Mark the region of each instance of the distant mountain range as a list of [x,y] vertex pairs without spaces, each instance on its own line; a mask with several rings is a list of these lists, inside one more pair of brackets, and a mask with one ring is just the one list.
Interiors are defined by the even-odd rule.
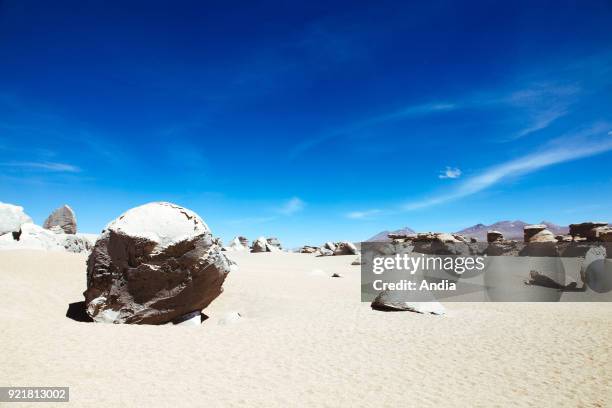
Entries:
[[[494,230],[501,232],[506,239],[523,240],[523,230],[524,226],[530,224],[520,220],[513,221],[500,221],[490,225],[479,224],[460,230],[455,233],[475,238],[481,241],[486,241],[487,231]],[[388,233],[415,233],[411,228],[406,227],[399,230],[393,231],[383,231],[371,237],[368,241],[389,241]],[[548,221],[542,221],[537,224],[545,224],[551,232],[556,235],[564,234],[568,233],[569,228],[565,226],[560,226]]]
[[381,232],[368,239],[367,241],[375,241],[379,242],[386,241],[390,241],[389,237],[388,239],[388,234],[415,234],[415,231],[408,227],[404,227],[404,228],[392,231],[387,231],[389,230],[383,231]]
[[[502,221],[489,225],[479,224],[469,227],[457,232],[456,233],[476,238],[480,241],[485,241],[486,239],[487,231],[494,230],[501,232],[506,239],[512,239],[523,240],[523,234],[524,226],[530,224],[520,220],[516,220],[514,221]],[[570,228],[564,226],[560,226],[548,221],[542,221],[537,224],[545,224],[554,235],[567,234]]]

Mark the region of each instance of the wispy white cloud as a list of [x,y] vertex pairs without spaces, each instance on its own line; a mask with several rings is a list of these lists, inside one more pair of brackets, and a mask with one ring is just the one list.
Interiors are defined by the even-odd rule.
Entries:
[[409,202],[402,206],[403,210],[409,211],[428,207],[459,199],[479,192],[513,177],[525,175],[549,166],[600,154],[612,150],[612,139],[609,129],[612,125],[605,123],[600,123],[568,136],[557,139],[546,148],[488,169],[479,174],[467,179],[455,189],[449,193],[444,193],[427,199]]
[[70,164],[54,162],[25,162],[14,161],[10,162],[6,162],[0,163],[0,166],[4,167],[15,168],[22,168],[26,169],[53,172],[62,172],[77,173],[82,170],[78,167]]
[[382,114],[373,115],[362,120],[331,130],[320,133],[302,141],[291,149],[286,156],[292,160],[303,153],[323,143],[336,137],[349,135],[362,129],[386,123],[450,111],[460,108],[457,104],[442,102],[433,102],[431,103],[417,104],[405,106]]
[[382,212],[378,209],[369,209],[371,210],[357,211],[353,211],[346,214],[346,217],[352,219],[364,219],[369,218]]
[[572,83],[567,84],[551,83],[535,83],[525,88],[511,93],[506,97],[503,98],[498,102],[520,110],[519,121],[520,124],[522,117],[523,124],[522,128],[513,135],[503,140],[507,141],[521,138],[547,128],[559,119],[570,113],[570,108],[577,100],[582,89],[578,84]]
[[283,219],[283,217],[288,217],[300,212],[305,208],[306,204],[303,200],[297,197],[293,197],[286,201],[279,206],[273,209],[268,208],[267,212],[271,215],[265,215],[254,217],[248,217],[237,219],[229,220],[228,223],[234,225],[246,225],[267,223]]
[[513,139],[516,139],[524,137],[541,130],[545,129],[558,119],[566,115],[568,111],[566,107],[555,107],[544,111],[538,112],[532,117],[526,127],[519,131]]
[[284,203],[282,207],[278,209],[278,212],[284,215],[292,215],[301,211],[305,208],[305,202],[298,197],[294,197],[290,199],[285,203]]
[[440,173],[438,177],[441,179],[455,179],[459,178],[462,174],[462,172],[459,168],[455,168],[449,167],[447,166],[445,170]]
[[503,89],[479,92],[458,96],[450,100],[432,101],[419,104],[413,104],[383,112],[349,124],[317,134],[300,142],[289,151],[287,157],[292,160],[307,151],[337,137],[348,137],[360,130],[396,121],[414,119],[436,114],[442,114],[464,109],[509,109],[513,116],[513,120],[516,124],[517,130],[500,139],[504,142],[515,140],[545,129],[549,127],[559,119],[570,113],[570,108],[577,101],[582,89],[578,84],[549,82],[543,83],[531,82],[518,89],[513,90]]

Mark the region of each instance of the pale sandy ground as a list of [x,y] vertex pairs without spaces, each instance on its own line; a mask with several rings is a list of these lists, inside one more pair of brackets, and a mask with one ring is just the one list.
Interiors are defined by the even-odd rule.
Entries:
[[[116,407],[207,407],[250,406],[409,407],[527,406],[612,407],[612,304],[446,304],[449,313],[446,317],[377,312],[360,302],[359,266],[350,266],[353,256],[317,258],[303,254],[232,254],[242,268],[227,279],[224,293],[205,311],[210,317],[202,327],[140,326],[103,325],[77,322],[64,317],[68,303],[81,301],[85,282],[84,255],[17,251],[0,253],[0,386],[70,386],[71,403],[59,406]],[[245,318],[235,324],[220,325],[218,320],[231,310],[241,312]],[[346,275],[339,280],[328,277],[334,271]]]

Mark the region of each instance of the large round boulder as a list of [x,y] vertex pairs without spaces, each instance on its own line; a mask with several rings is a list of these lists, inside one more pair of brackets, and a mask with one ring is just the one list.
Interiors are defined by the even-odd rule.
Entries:
[[84,293],[88,315],[98,322],[142,324],[162,324],[173,321],[187,314],[200,311],[209,305],[222,291],[222,285],[233,264],[221,251],[218,240],[214,239],[208,227],[200,217],[192,211],[171,203],[155,202],[131,209],[109,224],[99,237],[87,262],[87,289]]
[[60,228],[64,233],[69,234],[76,234],[77,230],[77,222],[76,217],[74,212],[67,204],[61,207],[56,209],[48,216],[43,225],[43,228],[50,230],[56,228]]

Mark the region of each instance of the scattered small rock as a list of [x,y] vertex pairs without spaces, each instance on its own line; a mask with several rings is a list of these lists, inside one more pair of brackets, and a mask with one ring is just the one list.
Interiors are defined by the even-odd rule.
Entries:
[[234,311],[226,313],[223,317],[219,318],[218,324],[221,325],[227,325],[236,323],[240,320],[242,319],[242,315],[238,312]]

